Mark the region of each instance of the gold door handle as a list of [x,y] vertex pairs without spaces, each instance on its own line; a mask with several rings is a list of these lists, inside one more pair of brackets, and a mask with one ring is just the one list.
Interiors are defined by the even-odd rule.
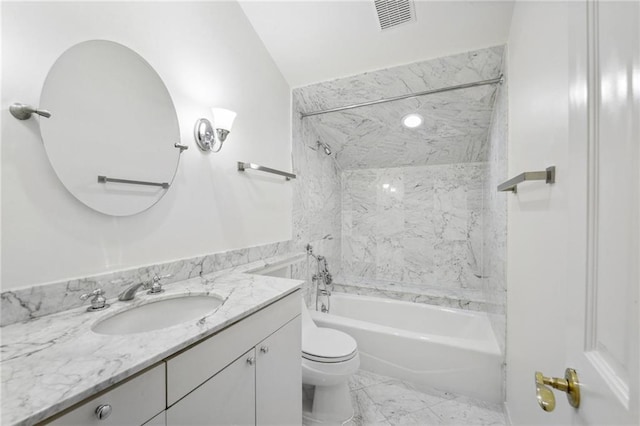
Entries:
[[567,397],[569,404],[573,407],[578,408],[580,404],[580,396],[579,383],[576,371],[568,367],[565,371],[565,378],[552,378],[546,377],[540,372],[535,372],[536,394],[538,403],[543,410],[549,412],[554,410],[555,406],[555,397],[553,391],[546,386],[549,386],[567,393]]

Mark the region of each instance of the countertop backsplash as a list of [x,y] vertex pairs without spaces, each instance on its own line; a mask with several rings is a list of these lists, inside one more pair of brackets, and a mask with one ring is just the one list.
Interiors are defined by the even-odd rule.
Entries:
[[81,295],[101,287],[107,299],[115,297],[130,285],[144,281],[149,281],[156,275],[160,277],[169,276],[160,282],[165,285],[225,269],[242,266],[258,260],[290,253],[294,247],[291,240],[228,251],[190,258],[149,265],[82,278],[71,279],[3,292],[1,293],[0,310],[0,327],[75,308],[89,303],[80,299]]

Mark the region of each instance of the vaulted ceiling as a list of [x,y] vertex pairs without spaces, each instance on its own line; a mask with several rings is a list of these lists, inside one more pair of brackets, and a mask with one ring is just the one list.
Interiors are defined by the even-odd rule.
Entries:
[[414,0],[416,20],[381,32],[373,0],[310,1],[306,0],[279,1],[269,0],[239,0],[241,7],[291,87],[296,87],[384,68],[455,54],[506,43],[513,5],[513,1],[450,1]]

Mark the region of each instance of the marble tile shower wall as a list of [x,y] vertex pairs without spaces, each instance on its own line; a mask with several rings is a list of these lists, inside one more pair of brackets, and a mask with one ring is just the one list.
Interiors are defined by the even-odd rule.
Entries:
[[[332,113],[306,117],[304,121],[314,126],[320,138],[332,145],[336,160],[344,170],[481,162],[486,160],[486,142],[493,106],[495,86],[481,86],[462,90],[452,91]],[[503,45],[355,75],[295,89],[294,94],[303,111],[307,112],[338,107],[459,84],[491,79],[500,75]],[[406,129],[400,124],[403,116],[411,112],[420,113],[424,118],[424,125],[416,129]]]
[[[294,90],[292,109],[293,113],[292,163],[298,179],[293,180],[293,239],[298,251],[302,251],[307,244],[312,244],[315,254],[326,256],[330,271],[335,275],[340,271],[341,235],[341,196],[340,169],[334,157],[326,155],[322,149],[318,149],[317,144],[319,137],[316,130],[309,121],[300,119],[299,114],[301,110],[297,96]],[[310,269],[315,269],[315,261],[309,257],[306,262],[292,265],[291,277],[307,281],[302,290],[310,307],[316,291],[310,285]]]
[[505,352],[506,324],[504,313],[506,304],[506,269],[507,203],[508,193],[499,193],[496,189],[499,184],[508,179],[507,172],[508,108],[508,82],[505,78],[505,82],[498,90],[489,135],[487,147],[488,155],[488,166],[484,184],[483,215],[484,219],[483,234],[483,271],[482,288],[484,297],[495,309],[489,311],[489,317],[500,347]]
[[[295,240],[314,240],[328,248],[323,254],[339,248],[341,290],[481,310],[500,312],[504,306],[487,306],[495,301],[488,298],[480,277],[483,273],[483,182],[486,176],[487,145],[497,86],[485,86],[298,119],[297,110],[310,112],[452,85],[494,78],[501,74],[504,45],[364,73],[294,89],[294,162],[305,167],[306,183],[302,178],[296,189]],[[318,162],[328,158],[314,150],[317,139],[332,145],[338,175]],[[407,129],[400,125],[401,119],[408,112],[419,112],[426,120],[419,129]],[[334,198],[336,179],[341,180],[340,203]],[[341,209],[338,230],[334,219],[333,208]],[[338,235],[342,239],[341,247],[334,242]]]
[[464,289],[477,291],[482,285],[480,278],[482,265],[482,200],[484,163],[463,163],[447,165],[371,169],[345,171],[342,176],[342,267],[343,277],[347,283],[350,277],[366,278],[412,285],[422,288],[444,288],[462,290],[462,297],[471,300],[476,297],[464,297]]

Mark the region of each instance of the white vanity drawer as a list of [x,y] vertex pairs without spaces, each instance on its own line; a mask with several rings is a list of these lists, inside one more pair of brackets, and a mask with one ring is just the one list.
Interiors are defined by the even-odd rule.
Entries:
[[233,325],[173,357],[167,360],[167,407],[171,406],[194,389],[231,363],[269,335],[300,314],[300,291],[296,291],[291,294]]
[[[95,425],[140,426],[164,410],[166,405],[165,394],[165,364],[161,363],[149,370],[132,378],[102,394],[96,396],[56,418],[48,424],[55,425],[80,425],[84,426]],[[97,417],[96,410],[101,406],[110,406],[110,414],[101,420]]]

